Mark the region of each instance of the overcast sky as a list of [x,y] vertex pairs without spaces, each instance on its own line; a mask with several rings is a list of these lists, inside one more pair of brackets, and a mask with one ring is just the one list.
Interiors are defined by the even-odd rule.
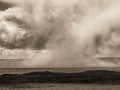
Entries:
[[95,66],[110,67],[116,67],[120,66],[119,60],[115,61],[109,60],[101,60],[96,58],[101,57],[119,57],[120,55],[120,17],[120,0],[0,0],[0,58],[16,58],[19,60],[10,60],[0,61],[1,63],[0,67],[48,67],[46,68],[53,67],[91,67]]

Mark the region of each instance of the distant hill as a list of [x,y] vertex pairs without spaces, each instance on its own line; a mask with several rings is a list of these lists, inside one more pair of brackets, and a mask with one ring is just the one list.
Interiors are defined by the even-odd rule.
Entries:
[[109,64],[109,62],[112,63],[116,64],[120,62],[120,57],[98,57],[100,58],[96,58],[102,61],[108,62]]
[[29,83],[72,83],[87,84],[105,84],[103,85],[107,84],[112,85],[110,84],[115,85],[113,84],[118,85],[120,85],[120,72],[111,71],[101,70],[93,70],[91,71],[82,72],[76,73],[56,73],[47,71],[45,72],[37,72],[25,73],[20,75],[14,74],[4,74],[0,76],[0,85],[16,84]]
[[100,57],[97,59],[106,60],[120,60],[120,57]]

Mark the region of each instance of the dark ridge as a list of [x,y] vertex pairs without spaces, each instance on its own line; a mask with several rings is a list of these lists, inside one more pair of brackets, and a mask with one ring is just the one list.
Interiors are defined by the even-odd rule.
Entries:
[[7,59],[0,59],[0,61],[9,60],[7,61],[14,60],[25,60],[23,59],[13,59],[15,58],[11,59],[5,58]]
[[101,58],[96,58],[102,61],[111,62],[117,64],[119,61],[120,63],[120,57],[99,57]]
[[3,2],[0,0],[0,11],[3,11],[9,8],[14,6],[15,5]]
[[18,84],[27,83],[72,83],[87,84],[107,84],[111,85],[112,84],[116,85],[120,85],[120,72],[111,71],[101,70],[92,70],[94,71],[90,71],[75,73],[56,73],[47,71],[45,72],[35,72],[20,74],[21,75],[13,74],[4,74],[0,76],[0,85]]
[[120,57],[100,57],[96,59],[107,60],[109,59],[110,60],[120,60]]

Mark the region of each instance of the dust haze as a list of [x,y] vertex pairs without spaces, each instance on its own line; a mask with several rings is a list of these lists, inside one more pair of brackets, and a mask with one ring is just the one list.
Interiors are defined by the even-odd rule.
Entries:
[[116,57],[120,56],[120,24],[120,0],[63,0],[9,0],[1,0],[0,3],[3,3],[5,8],[3,9],[0,7],[0,45],[0,53],[1,57],[3,56],[7,58],[20,58],[25,59],[18,65],[12,64],[12,67],[68,67],[91,67],[95,66],[112,67],[116,67],[120,66],[120,62],[118,60],[117,63],[97,59],[99,57]]

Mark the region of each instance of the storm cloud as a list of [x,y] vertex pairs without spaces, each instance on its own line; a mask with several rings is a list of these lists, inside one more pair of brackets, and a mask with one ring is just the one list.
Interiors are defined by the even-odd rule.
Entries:
[[14,57],[15,56],[21,57],[22,55],[25,60],[22,62],[21,66],[28,67],[72,67],[93,66],[118,66],[120,65],[112,62],[109,63],[103,60],[93,59],[91,58],[95,58],[103,56],[111,56],[115,57],[120,55],[119,51],[120,43],[119,39],[120,37],[120,29],[119,25],[120,21],[120,12],[119,7],[120,1],[118,0],[62,0],[26,0],[0,0],[10,5],[14,5],[14,7],[10,7],[4,11],[0,11],[0,45],[3,51],[2,52],[3,54],[6,50],[13,51],[20,51],[23,53],[18,52],[11,55]]

